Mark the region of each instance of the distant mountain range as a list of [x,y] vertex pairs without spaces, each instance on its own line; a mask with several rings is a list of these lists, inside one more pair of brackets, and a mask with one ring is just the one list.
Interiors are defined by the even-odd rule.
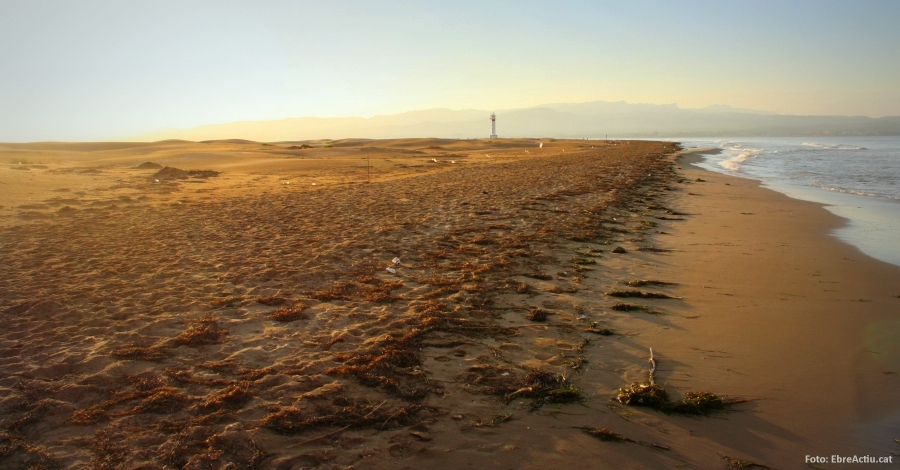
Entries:
[[[500,137],[537,137],[570,138],[634,137],[801,136],[900,135],[900,116],[889,117],[788,115],[716,105],[698,109],[680,108],[675,104],[660,105],[619,102],[594,101],[582,103],[555,103],[525,108],[497,111],[497,132]],[[324,118],[308,117],[263,121],[249,121],[208,125],[185,129],[164,130],[137,137],[142,140],[160,140],[167,139],[204,140],[240,138],[258,141],[289,141],[321,139],[430,137],[447,138],[480,138],[490,136],[490,110],[471,110],[430,109],[366,118]]]

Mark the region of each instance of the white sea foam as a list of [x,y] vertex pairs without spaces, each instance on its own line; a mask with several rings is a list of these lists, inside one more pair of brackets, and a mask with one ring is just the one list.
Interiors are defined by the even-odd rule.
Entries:
[[825,144],[814,142],[803,142],[801,146],[811,147],[820,149],[831,150],[866,150],[866,148],[864,147],[853,146],[840,144]]
[[833,186],[827,185],[818,180],[812,180],[808,185],[810,186],[835,192],[870,197],[877,197],[895,200],[900,200],[900,198],[888,195],[875,193],[854,189],[845,188],[838,186]]
[[741,168],[741,165],[749,159],[757,157],[762,151],[761,149],[750,148],[744,149],[739,145],[730,148],[729,150],[736,151],[741,151],[738,155],[728,159],[717,162],[721,167],[731,172],[739,172]]

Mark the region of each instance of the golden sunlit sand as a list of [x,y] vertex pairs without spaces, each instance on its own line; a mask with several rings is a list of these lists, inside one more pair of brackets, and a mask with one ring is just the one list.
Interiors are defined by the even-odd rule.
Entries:
[[[859,425],[896,410],[887,398],[900,386],[894,364],[871,357],[891,344],[866,342],[866,332],[900,306],[900,269],[872,260],[824,235],[841,221],[813,204],[794,201],[740,179],[690,169],[675,143],[533,139],[459,140],[418,139],[358,140],[262,143],[242,141],[70,144],[0,144],[0,319],[0,463],[9,468],[523,468],[556,464],[592,468],[746,468],[751,464],[792,469],[809,453],[889,449],[890,443],[860,438]],[[650,396],[628,394],[665,390],[655,410]]]

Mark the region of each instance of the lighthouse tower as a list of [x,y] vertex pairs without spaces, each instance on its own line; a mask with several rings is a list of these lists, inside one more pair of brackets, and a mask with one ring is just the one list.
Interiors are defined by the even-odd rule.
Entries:
[[496,131],[496,117],[494,113],[492,113],[490,117],[491,118],[492,126],[492,130],[490,138],[495,139],[493,138],[497,138]]

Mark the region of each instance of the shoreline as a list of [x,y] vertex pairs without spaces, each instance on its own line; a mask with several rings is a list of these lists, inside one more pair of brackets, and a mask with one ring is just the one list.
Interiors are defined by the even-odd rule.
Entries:
[[[747,377],[739,381],[745,385],[761,381],[751,389],[772,399],[759,401],[759,413],[771,416],[771,424],[781,423],[781,428],[810,443],[791,449],[790,439],[772,439],[773,451],[785,459],[781,464],[791,464],[790,453],[817,455],[842,452],[869,453],[895,453],[893,438],[883,435],[878,443],[872,429],[900,434],[900,400],[891,392],[900,386],[896,339],[876,340],[874,331],[883,328],[896,333],[900,320],[894,313],[900,304],[900,267],[872,258],[830,234],[847,220],[825,210],[822,204],[795,199],[762,186],[758,180],[730,176],[693,166],[703,151],[678,158],[687,179],[704,179],[694,185],[698,193],[681,196],[684,208],[699,214],[674,231],[675,245],[692,255],[674,254],[699,297],[691,312],[707,312],[715,324],[698,327],[695,335],[721,339],[709,342],[757,357],[733,361]],[[696,249],[701,238],[716,246],[716,255]],[[887,415],[890,423],[877,423]],[[885,361],[873,359],[880,354]]]
[[[707,155],[728,154],[721,157],[712,157],[697,166],[723,174],[762,181],[762,186],[793,198],[823,204],[828,211],[847,219],[848,223],[834,230],[831,235],[858,248],[869,256],[895,265],[900,266],[900,250],[894,240],[894,233],[900,231],[900,202],[897,198],[883,193],[879,195],[856,189],[845,189],[835,182],[829,183],[837,187],[824,186],[815,178],[808,184],[777,172],[773,173],[752,166],[758,155],[751,157],[746,163],[751,165],[749,170],[745,170],[744,153],[737,157],[737,163],[731,163],[734,158],[729,159],[735,152],[745,152],[737,147],[714,152],[698,152]],[[751,141],[738,146],[749,146],[747,151],[760,151],[759,147],[764,148],[762,158],[771,155],[773,143]],[[868,145],[873,143],[875,147],[889,145],[882,142],[854,142],[850,149],[869,151]],[[831,148],[823,144],[804,144],[802,148]],[[792,150],[776,149],[775,153]],[[890,161],[885,161],[884,165],[890,165]]]
[[[164,144],[150,158],[142,151],[101,156],[120,165],[96,167],[87,151],[81,167],[54,163],[28,171],[30,186],[46,189],[22,210],[43,216],[4,231],[3,255],[16,264],[2,268],[13,289],[0,295],[4,353],[0,360],[0,444],[10,444],[12,458],[49,458],[72,466],[102,459],[136,464],[165,458],[175,467],[190,459],[261,463],[261,468],[352,466],[357,469],[396,468],[530,467],[590,462],[602,468],[714,468],[727,456],[783,469],[804,465],[804,455],[886,455],[894,450],[898,421],[878,422],[900,410],[899,320],[900,269],[871,259],[826,234],[843,221],[816,204],[787,198],[752,181],[692,168],[697,152],[674,156],[672,143],[555,141],[538,151],[535,141],[467,142],[406,139],[306,150],[259,144]],[[657,361],[656,379],[674,400],[691,390],[751,400],[708,418],[674,415],[612,401],[620,387],[647,380],[651,347]],[[522,395],[534,370],[557,375],[578,389],[579,400],[557,404]],[[217,178],[158,183],[133,167],[148,160],[200,170],[223,170]],[[607,294],[638,278],[675,283],[640,288],[669,295],[664,299],[620,299]],[[582,431],[585,426],[610,429],[633,441],[605,442]],[[195,146],[219,153],[221,162],[178,160]],[[373,184],[365,184],[369,167],[364,153],[376,154]],[[625,312],[612,308],[622,300],[650,310]],[[87,182],[82,193],[58,190]]]

